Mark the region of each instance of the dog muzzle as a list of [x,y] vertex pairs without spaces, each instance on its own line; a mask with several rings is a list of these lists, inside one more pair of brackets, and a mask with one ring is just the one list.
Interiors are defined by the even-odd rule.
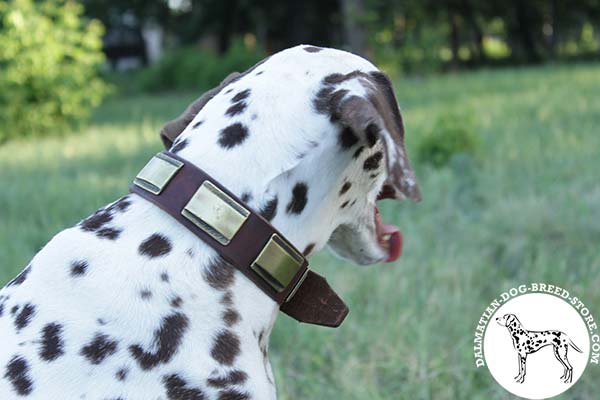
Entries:
[[136,177],[129,190],[156,205],[188,229],[240,271],[279,305],[282,312],[301,322],[330,327],[338,327],[349,313],[348,308],[323,277],[308,269],[308,261],[289,241],[266,220],[198,167],[170,152],[164,151],[155,155]]

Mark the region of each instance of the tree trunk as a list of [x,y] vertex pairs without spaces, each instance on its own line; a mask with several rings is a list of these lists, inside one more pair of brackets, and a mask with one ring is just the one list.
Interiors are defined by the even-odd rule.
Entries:
[[449,35],[450,42],[450,46],[452,55],[451,64],[450,63],[451,69],[458,69],[459,62],[460,34],[458,15],[451,11],[448,12],[450,27],[450,37]]
[[476,12],[472,1],[467,0],[462,3],[462,13],[465,19],[468,23],[472,30],[474,34],[475,43],[475,47],[479,63],[480,62],[484,62],[486,58],[483,41],[484,37],[483,31],[477,20]]
[[541,58],[536,45],[533,29],[536,25],[535,22],[535,10],[525,1],[517,0],[513,3],[516,7],[516,34],[519,41],[520,45],[524,52],[525,59],[530,62],[538,62]]
[[558,7],[557,0],[552,0],[551,5],[551,21],[550,23],[552,28],[552,32],[550,36],[549,43],[549,53],[553,59],[556,57],[556,47],[558,42],[559,24]]
[[231,0],[230,12],[223,14],[227,16],[222,21],[220,25],[220,29],[218,31],[218,50],[220,54],[225,53],[230,46],[233,35],[236,29],[236,25],[237,13],[239,12],[238,1],[236,0]]
[[367,50],[366,41],[366,31],[364,25],[359,20],[360,17],[364,15],[364,0],[340,0],[344,24],[344,41],[350,51],[360,55],[366,55]]

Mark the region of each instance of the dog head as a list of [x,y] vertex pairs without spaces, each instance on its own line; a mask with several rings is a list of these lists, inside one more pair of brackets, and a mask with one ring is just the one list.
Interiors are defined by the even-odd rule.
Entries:
[[387,77],[368,61],[347,52],[310,46],[298,46],[273,55],[242,74],[231,74],[216,88],[208,92],[192,104],[180,117],[166,125],[161,132],[162,140],[172,151],[197,164],[268,219],[306,255],[328,244],[337,255],[363,265],[394,260],[400,255],[402,240],[398,229],[381,221],[376,202],[385,199],[420,199],[420,192],[406,154],[404,142],[404,126],[392,87]]
[[508,327],[512,326],[515,327],[517,326],[519,322],[517,318],[514,314],[505,314],[505,315],[501,317],[497,317],[496,320],[497,323],[502,326]]

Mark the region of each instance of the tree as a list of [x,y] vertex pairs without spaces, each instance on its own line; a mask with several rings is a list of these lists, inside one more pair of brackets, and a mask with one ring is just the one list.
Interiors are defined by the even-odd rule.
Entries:
[[98,70],[104,60],[101,50],[101,36],[103,29],[100,23],[82,18],[82,6],[74,2],[62,0],[12,0],[0,3],[0,63],[2,70],[0,77],[0,142],[16,136],[55,134],[86,119],[93,107],[99,103],[107,92],[107,87],[98,76]]

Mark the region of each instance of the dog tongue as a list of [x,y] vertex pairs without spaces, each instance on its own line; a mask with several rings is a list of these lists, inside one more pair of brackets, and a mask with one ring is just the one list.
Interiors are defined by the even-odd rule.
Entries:
[[402,245],[403,239],[398,227],[393,225],[385,224],[381,224],[381,230],[384,235],[390,234],[388,242],[388,249],[389,253],[388,257],[387,262],[391,262],[395,261],[400,257],[402,250]]
[[388,257],[386,262],[394,262],[400,257],[402,250],[403,239],[401,234],[399,228],[393,225],[389,224],[384,224],[382,223],[378,208],[376,208],[376,218],[377,232],[378,238],[380,242],[384,242],[383,236],[390,235],[389,239],[387,240],[387,244],[386,249],[388,252]]

